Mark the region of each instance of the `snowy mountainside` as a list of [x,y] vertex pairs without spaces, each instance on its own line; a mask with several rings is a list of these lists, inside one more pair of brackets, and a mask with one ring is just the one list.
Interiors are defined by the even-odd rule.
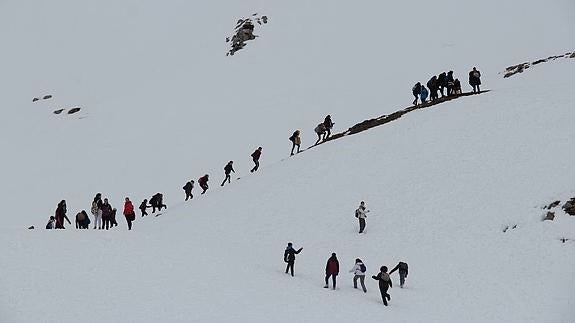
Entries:
[[[461,8],[455,0],[419,4],[422,10],[413,10],[413,3],[388,5],[371,2],[321,4],[299,2],[215,2],[199,6],[177,1],[170,6],[147,2],[110,3],[38,2],[32,11],[27,3],[9,1],[0,3],[0,17],[6,27],[0,33],[6,41],[0,87],[8,90],[1,100],[5,115],[0,121],[4,167],[0,172],[5,210],[4,230],[0,233],[0,322],[190,322],[396,321],[407,322],[569,322],[575,313],[570,293],[575,288],[573,243],[562,243],[556,238],[574,235],[574,219],[563,214],[552,222],[541,222],[541,205],[553,199],[575,197],[572,144],[572,60],[559,61],[503,81],[498,72],[506,65],[571,49],[571,1],[525,2],[527,10],[511,24],[505,19],[516,5],[490,1]],[[306,148],[315,140],[311,129],[329,112],[340,130],[368,117],[395,111],[411,102],[411,85],[445,69],[453,69],[466,87],[466,73],[474,64],[482,71],[484,86],[493,91],[411,113],[397,121],[354,136],[342,138],[287,159],[290,133],[300,127]],[[67,199],[70,219],[80,209],[88,210],[92,196],[100,191],[120,210],[124,195],[138,202],[158,191],[164,192],[169,209],[158,217],[137,218],[130,233],[119,215],[120,226],[110,231],[42,230],[59,200]],[[352,289],[350,270],[356,257],[363,258],[371,276],[381,264],[393,266],[401,259],[411,264],[406,289],[392,288],[390,307],[383,307],[375,281],[367,277],[368,294]],[[237,18],[260,9],[271,18],[260,37],[231,59],[225,56],[225,37]],[[332,251],[337,253],[341,266],[337,291],[322,289],[325,262]],[[183,204],[182,184],[205,173],[211,174],[210,190],[201,197],[196,187],[194,200]],[[304,250],[297,256],[294,279],[284,274],[283,251],[288,240]],[[366,235],[358,235],[353,211],[363,199],[370,210]],[[85,120],[52,115],[53,108],[79,105],[87,114]],[[249,174],[251,151],[263,145],[262,166],[256,174]],[[220,188],[225,163],[233,158],[237,172],[232,183]],[[54,99],[31,103],[32,97],[51,93]],[[481,29],[469,25],[469,16],[481,18]],[[426,37],[429,27],[447,39]],[[427,12],[444,8],[441,20]],[[503,234],[505,225],[518,225]],[[24,230],[33,223],[38,229]]]

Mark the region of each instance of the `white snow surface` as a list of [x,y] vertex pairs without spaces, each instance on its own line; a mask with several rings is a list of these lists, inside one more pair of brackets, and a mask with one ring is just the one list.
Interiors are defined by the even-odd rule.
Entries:
[[[575,322],[575,220],[556,207],[556,220],[542,222],[544,204],[575,197],[574,58],[540,64],[507,80],[499,73],[508,66],[575,50],[575,3],[571,1],[432,1],[166,1],[7,1],[0,2],[1,142],[0,194],[3,208],[3,228],[0,232],[0,322]],[[468,92],[467,73],[475,65],[481,72],[485,94],[462,98],[411,113],[391,123],[325,144],[288,159],[290,134],[301,128],[304,148],[315,142],[314,126],[331,113],[337,133],[362,120],[408,107],[413,83],[427,81],[431,75],[452,69]],[[130,232],[119,213],[120,226],[111,230],[43,230],[61,198],[68,202],[68,218],[89,207],[95,192],[102,192],[119,211],[126,195],[135,203],[162,191],[169,209],[158,217],[137,218]],[[230,58],[224,38],[231,33],[237,19],[256,12],[269,16],[269,24],[255,27],[259,37]],[[370,278],[382,264],[391,268],[403,259],[411,266],[404,290],[394,272],[390,306],[383,307],[376,282]],[[335,251],[341,264],[337,291],[322,289],[326,259]],[[210,190],[184,204],[182,185],[210,173]],[[357,256],[368,266],[367,295],[353,288],[351,269]],[[303,248],[295,263],[295,277],[284,274],[283,252],[288,240]],[[369,209],[366,234],[358,235],[354,210],[362,199]],[[233,182],[221,188],[224,164],[234,159]],[[260,171],[250,174],[252,150],[263,147]],[[53,115],[53,109],[81,106],[78,115]],[[53,99],[31,103],[33,97],[53,94]]]

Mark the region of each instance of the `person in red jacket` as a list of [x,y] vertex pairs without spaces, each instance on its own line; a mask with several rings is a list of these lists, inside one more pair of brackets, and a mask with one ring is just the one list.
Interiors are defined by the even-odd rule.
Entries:
[[256,172],[259,167],[259,159],[261,155],[262,151],[262,147],[258,147],[251,155],[252,158],[255,165],[250,171],[251,172]]
[[325,284],[324,288],[329,288],[329,287],[328,283],[330,275],[332,277],[333,287],[334,291],[336,288],[336,276],[338,275],[339,271],[339,263],[335,253],[332,253],[331,257],[328,260],[326,266],[326,271]]
[[132,226],[132,222],[135,220],[135,216],[134,207],[132,203],[128,197],[126,197],[125,200],[124,209],[123,213],[126,219],[128,226],[128,230],[131,230]]

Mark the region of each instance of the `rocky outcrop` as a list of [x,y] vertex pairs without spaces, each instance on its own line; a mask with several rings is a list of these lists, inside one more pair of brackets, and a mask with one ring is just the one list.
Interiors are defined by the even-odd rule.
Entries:
[[568,52],[563,55],[551,56],[531,62],[527,62],[507,67],[504,72],[504,78],[507,78],[519,73],[523,73],[524,71],[528,69],[532,66],[562,58],[575,58],[575,52]]

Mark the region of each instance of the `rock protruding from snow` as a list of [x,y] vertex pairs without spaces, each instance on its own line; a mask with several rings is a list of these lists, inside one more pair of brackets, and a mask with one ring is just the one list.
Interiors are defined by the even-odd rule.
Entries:
[[544,221],[553,221],[555,217],[555,212],[550,212],[549,210],[543,220]]
[[527,62],[507,67],[504,73],[504,78],[507,78],[519,73],[521,73],[528,69],[532,66],[542,63],[546,62],[553,61],[560,58],[575,58],[575,52],[569,52],[562,55],[550,56],[544,59],[539,59],[535,61],[531,62]]
[[237,23],[234,31],[234,35],[226,38],[226,42],[231,42],[231,47],[226,56],[233,55],[239,50],[244,48],[248,40],[253,40],[258,36],[253,33],[255,28],[254,22],[258,24],[258,25],[267,24],[268,20],[268,17],[264,15],[260,16],[255,12],[251,17],[247,18],[239,19]]
[[575,216],[575,198],[571,198],[570,200],[565,203],[562,207],[562,208],[565,212],[571,216]]

